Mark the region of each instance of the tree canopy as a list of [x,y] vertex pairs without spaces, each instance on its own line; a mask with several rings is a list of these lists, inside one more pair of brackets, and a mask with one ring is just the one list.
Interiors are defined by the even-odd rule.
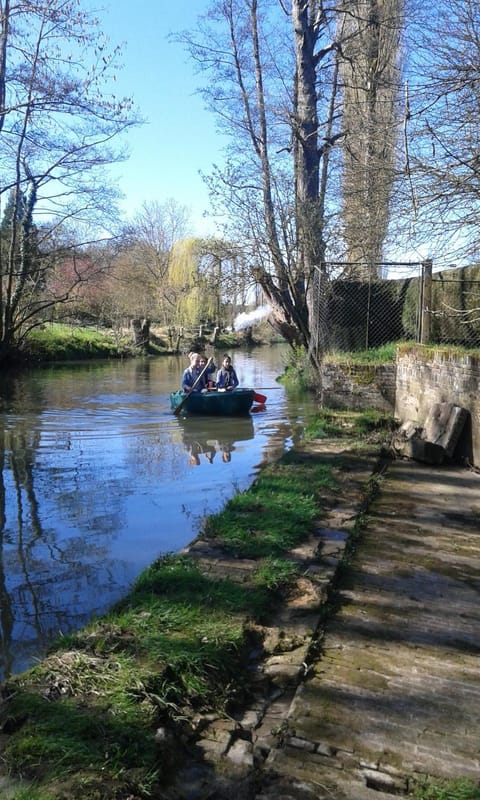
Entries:
[[58,303],[68,301],[71,292],[84,278],[73,269],[71,286],[63,280],[61,295],[53,291],[58,282],[48,280],[49,273],[64,258],[95,238],[103,237],[115,218],[115,193],[108,184],[104,168],[123,155],[113,147],[116,136],[138,121],[129,98],[119,98],[105,92],[103,85],[116,69],[119,49],[110,52],[94,18],[75,0],[38,0],[29,4],[18,0],[3,0],[0,5],[0,201],[7,213],[2,216],[0,282],[0,359],[7,357],[12,348],[18,345],[31,327],[39,324]]

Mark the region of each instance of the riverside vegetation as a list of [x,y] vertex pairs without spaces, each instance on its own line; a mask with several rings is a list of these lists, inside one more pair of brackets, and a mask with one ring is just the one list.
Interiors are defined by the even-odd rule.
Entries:
[[[225,575],[222,579],[203,576],[190,556],[167,554],[140,575],[131,592],[106,615],[72,636],[61,637],[41,664],[8,680],[2,687],[0,772],[5,776],[0,796],[14,800],[142,800],[159,794],[178,763],[179,749],[193,737],[196,717],[214,712],[231,713],[249,699],[249,654],[258,644],[258,625],[267,624],[272,610],[292,591],[299,576],[295,562],[288,553],[308,537],[314,521],[322,517],[325,498],[338,491],[331,464],[305,459],[300,451],[289,451],[278,463],[265,468],[250,489],[233,497],[222,512],[205,520],[203,535],[236,557],[252,559],[256,564],[253,585],[243,587]],[[376,411],[350,412],[323,409],[305,431],[305,440],[344,438],[359,450],[368,442],[380,447],[394,421]],[[43,360],[107,355],[112,339],[95,331],[57,327],[39,333],[38,355]],[[418,787],[417,800],[480,800],[480,789],[466,780]],[[304,377],[301,357],[287,367],[287,383]]]
[[[252,648],[258,648],[258,625],[267,624],[272,612],[293,589],[299,572],[289,552],[308,537],[314,521],[322,517],[326,498],[339,490],[330,463],[305,458],[301,448],[286,453],[279,462],[264,468],[250,489],[233,497],[221,512],[205,520],[202,536],[236,557],[255,561],[254,582],[245,587],[225,576],[205,577],[189,556],[167,554],[141,573],[129,595],[104,616],[73,635],[62,637],[43,661],[31,669],[9,679],[2,688],[1,726],[4,734],[1,755],[2,773],[11,779],[7,795],[0,791],[0,796],[21,800],[101,800],[139,800],[162,795],[162,790],[177,767],[181,751],[195,735],[196,718],[216,712],[231,714],[246,703],[250,691],[248,666]],[[306,432],[306,438],[341,437],[360,450],[367,444],[380,447],[393,421],[379,413],[322,411]],[[422,800],[480,800],[480,790],[468,782],[421,787],[416,796]]]
[[3,770],[30,782],[28,800],[71,797],[94,798],[144,798],[167,780],[177,753],[156,740],[155,733],[160,728],[170,731],[174,739],[187,737],[194,715],[227,708],[243,701],[242,693],[248,692],[247,668],[253,625],[268,619],[271,608],[295,581],[295,567],[288,557],[288,549],[302,541],[319,511],[318,502],[323,488],[333,488],[330,468],[299,463],[291,452],[281,462],[265,469],[249,491],[235,496],[221,513],[207,520],[205,534],[236,554],[258,560],[254,588],[243,588],[228,578],[207,580],[188,557],[169,555],[152,564],[139,578],[130,594],[109,613],[77,634],[61,639],[51,654],[38,666],[9,680],[3,690],[2,723],[8,738],[2,754]]
[[[151,328],[150,339],[146,353],[134,345],[130,332],[57,323],[52,323],[32,330],[24,342],[18,356],[18,362],[39,363],[53,361],[62,361],[137,357],[141,355],[164,355],[172,352],[169,346],[168,332],[162,328]],[[222,332],[217,341],[218,348],[228,350],[239,346],[240,342],[236,333]],[[185,348],[190,343],[185,339]]]

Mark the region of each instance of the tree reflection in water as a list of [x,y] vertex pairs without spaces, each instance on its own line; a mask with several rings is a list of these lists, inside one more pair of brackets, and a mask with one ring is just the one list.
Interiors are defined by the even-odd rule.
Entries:
[[[0,430],[0,602],[1,648],[0,677],[5,677],[29,664],[36,655],[44,651],[49,643],[61,633],[80,628],[92,615],[91,609],[82,607],[81,595],[87,590],[101,598],[110,576],[106,558],[109,548],[109,535],[100,546],[96,535],[90,539],[82,535],[63,539],[56,531],[48,527],[48,506],[45,502],[45,493],[56,500],[64,515],[84,527],[91,525],[89,504],[81,502],[80,475],[75,476],[67,493],[56,484],[54,472],[44,473],[40,467],[41,444],[39,430],[34,430],[28,435],[17,428],[16,432]],[[67,585],[69,593],[73,584],[77,604],[67,610],[57,601]],[[117,515],[111,510],[109,517],[103,520],[103,534],[113,531],[118,524]],[[64,439],[58,449],[71,447],[71,443]],[[99,492],[104,492],[105,487],[99,486]]]
[[[93,617],[104,613],[127,592],[137,575],[163,553],[179,551],[196,537],[206,516],[219,511],[230,497],[250,485],[260,465],[276,459],[301,431],[307,403],[289,405],[283,389],[270,390],[267,411],[242,418],[178,418],[171,413],[169,394],[181,378],[185,360],[179,356],[156,359],[46,366],[0,377],[0,680],[40,659],[60,633],[67,634],[82,627]],[[274,379],[282,370],[283,348],[235,354],[235,362],[244,384],[272,388]],[[190,457],[204,468],[189,467]]]

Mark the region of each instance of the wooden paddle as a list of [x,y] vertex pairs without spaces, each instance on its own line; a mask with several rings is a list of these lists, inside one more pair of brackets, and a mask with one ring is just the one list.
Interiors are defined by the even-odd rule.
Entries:
[[189,391],[183,399],[179,404],[174,410],[174,415],[178,415],[182,409],[185,403],[189,396],[194,390],[198,384],[210,364],[212,363],[213,359],[211,356],[207,361],[205,366],[199,375],[198,375]]

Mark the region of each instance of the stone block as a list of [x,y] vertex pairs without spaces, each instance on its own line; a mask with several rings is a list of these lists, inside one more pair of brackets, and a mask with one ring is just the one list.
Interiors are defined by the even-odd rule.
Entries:
[[253,751],[253,747],[251,742],[241,739],[237,739],[232,745],[228,751],[227,758],[237,766],[247,769],[252,769],[254,764]]
[[439,444],[421,439],[412,439],[409,444],[410,445],[411,455],[410,457],[416,460],[433,465],[440,465],[444,463],[446,454],[444,448]]
[[444,449],[440,445],[428,442],[420,438],[411,438],[404,441],[397,439],[394,444],[395,452],[401,456],[434,465],[440,465],[444,463],[446,455]]
[[423,438],[428,441],[440,445],[444,448],[446,455],[450,458],[452,457],[468,416],[468,411],[464,408],[449,402],[435,403],[432,407],[425,422],[423,434]]

